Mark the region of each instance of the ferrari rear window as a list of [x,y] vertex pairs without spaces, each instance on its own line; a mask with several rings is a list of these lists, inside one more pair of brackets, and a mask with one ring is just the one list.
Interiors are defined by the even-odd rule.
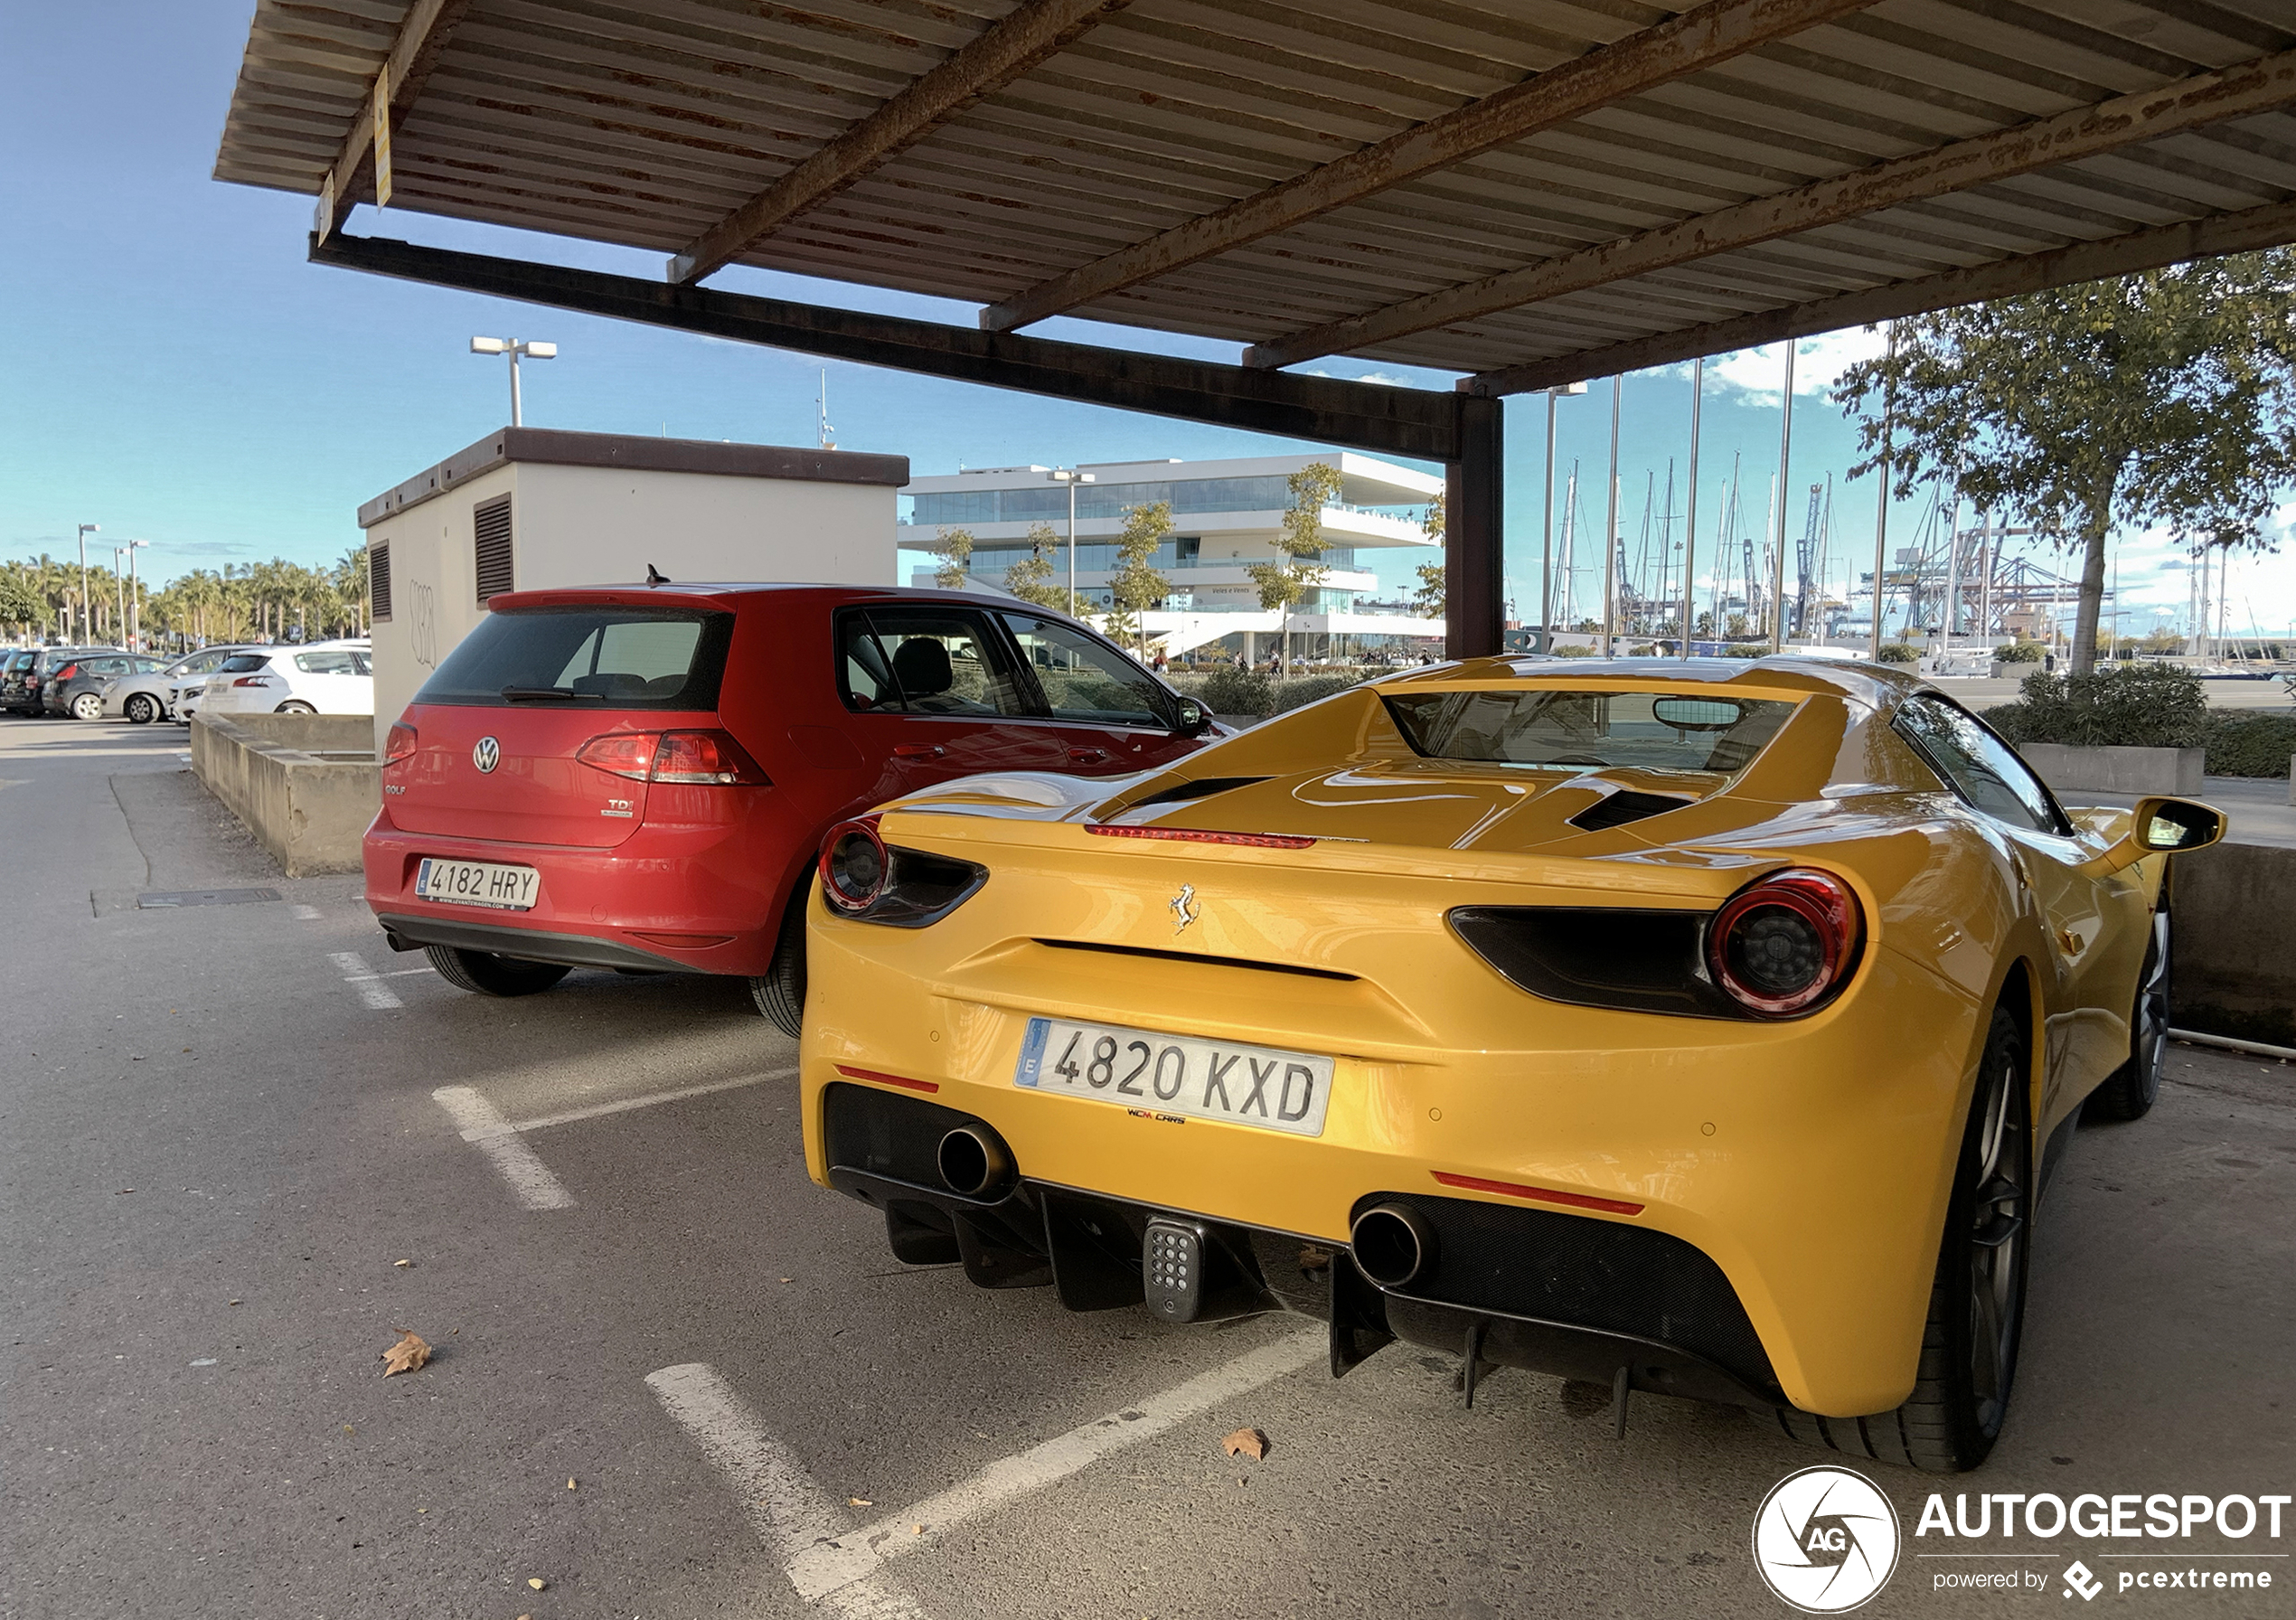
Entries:
[[603,605],[489,612],[443,661],[416,697],[419,702],[483,706],[524,704],[627,710],[710,710],[717,706],[730,637],[730,613]]
[[1785,702],[1684,693],[1540,689],[1382,693],[1390,716],[1415,752],[1430,758],[1534,767],[1623,767],[1733,774],[1745,768],[1780,730],[1795,706]]

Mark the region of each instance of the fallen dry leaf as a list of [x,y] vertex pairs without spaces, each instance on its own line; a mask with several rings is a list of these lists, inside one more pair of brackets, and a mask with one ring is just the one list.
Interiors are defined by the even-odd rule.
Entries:
[[1255,1460],[1261,1460],[1266,1456],[1268,1446],[1267,1438],[1262,1431],[1251,1427],[1236,1430],[1223,1437],[1221,1445],[1228,1456],[1247,1455]]
[[428,1342],[409,1330],[396,1329],[402,1336],[400,1341],[381,1353],[380,1358],[386,1362],[384,1377],[421,1369],[430,1358],[431,1349]]
[[570,1491],[577,1489],[577,1483],[574,1477],[570,1476],[568,1479],[566,1488]]
[[854,1496],[849,1498],[849,1505],[857,1508],[870,1507],[874,1505],[873,1500]]
[[228,1305],[234,1306],[238,1306],[243,1303],[240,1299],[231,1299],[227,1302]]
[[411,1260],[408,1258],[400,1258],[393,1261],[394,1267],[404,1268],[410,1267],[412,1264]]
[[530,1578],[527,1583],[531,1588],[537,1590],[545,1589],[545,1581],[540,1578]]
[[354,1427],[347,1424],[343,1426],[343,1432],[347,1435],[355,1435],[356,1432]]

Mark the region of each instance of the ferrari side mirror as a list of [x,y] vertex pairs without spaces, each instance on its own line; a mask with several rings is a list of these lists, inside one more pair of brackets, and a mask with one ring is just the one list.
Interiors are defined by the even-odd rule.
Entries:
[[2193,852],[2221,841],[2225,823],[2220,811],[2197,801],[2164,796],[2148,796],[2140,800],[2131,813],[2130,830],[2120,841],[2087,864],[2094,876],[2122,871],[2150,855]]

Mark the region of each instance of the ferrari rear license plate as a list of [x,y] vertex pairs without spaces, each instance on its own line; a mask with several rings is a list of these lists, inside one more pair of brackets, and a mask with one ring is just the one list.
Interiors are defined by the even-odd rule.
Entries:
[[1334,1069],[1333,1058],[1071,1021],[1030,1018],[1014,1077],[1015,1086],[1120,1106],[1137,1113],[1183,1116],[1313,1136],[1322,1132]]
[[438,901],[515,910],[532,909],[539,897],[539,872],[533,868],[424,857],[418,869],[415,891],[419,898]]

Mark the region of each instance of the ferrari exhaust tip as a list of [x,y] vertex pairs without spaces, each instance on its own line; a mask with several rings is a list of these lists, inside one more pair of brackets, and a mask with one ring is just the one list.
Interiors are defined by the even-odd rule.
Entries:
[[1355,1263],[1366,1277],[1382,1287],[1401,1287],[1409,1284],[1435,1262],[1435,1237],[1433,1229],[1417,1211],[1404,1204],[1389,1201],[1365,1210],[1352,1223],[1350,1244]]
[[965,1126],[953,1128],[941,1138],[936,1152],[936,1167],[943,1182],[953,1191],[970,1197],[981,1197],[1009,1180],[1013,1169],[1011,1155],[1001,1139],[984,1126]]

